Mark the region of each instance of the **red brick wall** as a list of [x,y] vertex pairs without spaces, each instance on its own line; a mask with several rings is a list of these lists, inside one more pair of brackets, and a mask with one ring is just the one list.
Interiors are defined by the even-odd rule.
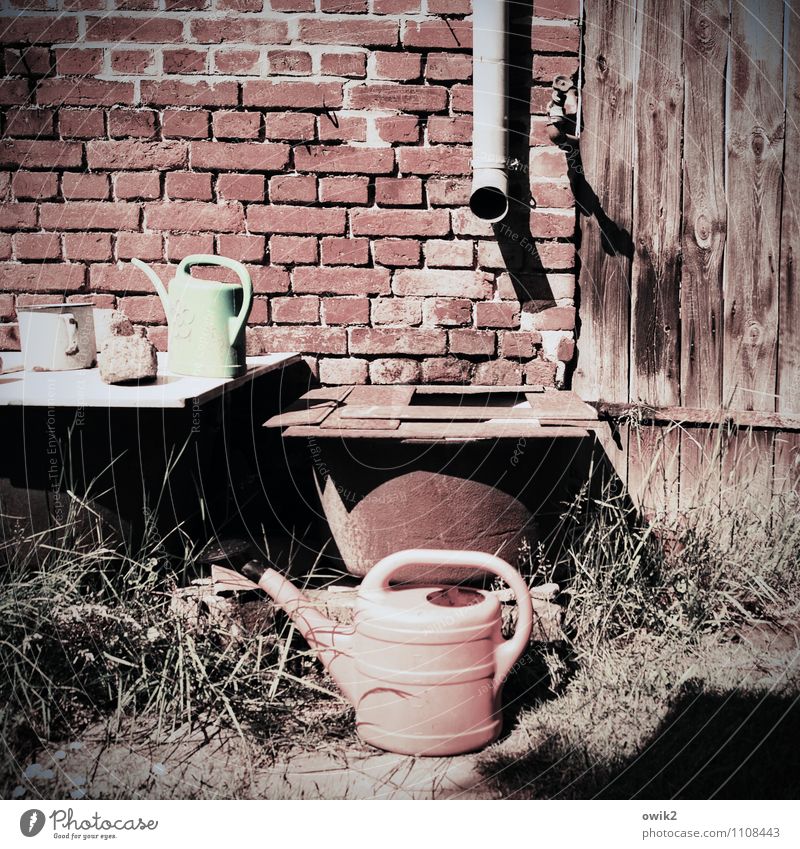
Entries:
[[[15,307],[31,302],[92,297],[103,306],[117,306],[144,325],[160,348],[166,344],[163,310],[146,277],[128,264],[133,256],[152,262],[163,277],[187,253],[218,252],[247,262],[257,293],[248,331],[249,353],[300,349],[324,382],[471,381],[481,383],[552,383],[561,379],[574,348],[574,214],[563,153],[547,144],[543,117],[552,76],[576,67],[578,0],[547,0],[537,4],[533,17],[530,184],[536,207],[530,214],[530,234],[508,231],[502,251],[493,229],[474,218],[467,207],[471,146],[471,2],[463,0],[4,0],[0,29],[5,76],[0,88],[3,115],[0,153],[0,350],[19,347]],[[514,282],[533,275],[539,283],[521,294]]]

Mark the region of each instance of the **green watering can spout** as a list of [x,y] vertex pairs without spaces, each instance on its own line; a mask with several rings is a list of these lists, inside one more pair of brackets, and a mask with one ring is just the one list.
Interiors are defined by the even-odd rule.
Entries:
[[162,303],[168,323],[172,321],[171,311],[170,310],[168,293],[161,280],[151,267],[137,258],[132,258],[131,263],[149,276],[162,302]]

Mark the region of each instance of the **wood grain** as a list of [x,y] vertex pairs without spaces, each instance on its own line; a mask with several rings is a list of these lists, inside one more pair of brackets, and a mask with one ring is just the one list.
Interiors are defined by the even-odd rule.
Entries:
[[740,409],[771,411],[775,410],[781,209],[784,119],[782,92],[782,41],[783,3],[779,0],[761,0],[753,11],[737,1],[732,6],[731,80],[728,141],[728,229],[725,295],[723,403]]
[[719,407],[722,402],[722,358],[723,272],[727,211],[725,193],[725,130],[726,70],[729,39],[728,0],[702,0],[685,4],[683,47],[685,92],[683,177],[683,215],[681,237],[683,261],[681,281],[681,403],[695,407]]
[[637,90],[635,104],[636,145],[633,226],[635,251],[633,259],[631,285],[631,399],[654,404],[675,404],[679,402],[680,235],[681,221],[681,153],[683,121],[683,85],[682,42],[683,10],[681,0],[639,0],[637,12],[638,49]]

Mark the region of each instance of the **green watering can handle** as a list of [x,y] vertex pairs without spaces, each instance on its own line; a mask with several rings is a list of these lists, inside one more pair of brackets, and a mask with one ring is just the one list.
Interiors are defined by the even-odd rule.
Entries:
[[252,305],[253,293],[250,275],[247,269],[239,262],[230,258],[211,255],[190,255],[183,259],[177,269],[177,274],[188,273],[189,268],[196,265],[212,265],[224,267],[233,270],[239,277],[243,290],[243,303],[238,315],[231,320],[229,336],[230,345],[233,345],[247,319]]

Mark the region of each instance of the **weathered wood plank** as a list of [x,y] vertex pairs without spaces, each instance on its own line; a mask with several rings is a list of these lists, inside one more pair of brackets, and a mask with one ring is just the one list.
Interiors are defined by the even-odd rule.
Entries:
[[783,174],[783,205],[782,209],[779,314],[777,408],[779,412],[800,414],[800,281],[798,277],[798,263],[800,259],[800,67],[800,11],[795,3],[787,13],[788,56],[786,60],[787,78],[785,140]]
[[731,81],[728,144],[728,230],[725,286],[723,404],[740,409],[771,411],[775,410],[779,283],[780,235],[784,121],[782,82],[783,2],[779,0],[760,0],[758,4],[732,3],[732,24]]
[[800,434],[796,433],[775,434],[774,449],[774,468],[773,491],[779,495],[785,495],[793,492],[800,493]]
[[681,401],[689,407],[719,407],[722,402],[722,350],[723,272],[727,214],[725,192],[725,105],[726,70],[729,41],[729,19],[728,0],[697,0],[684,4],[684,37],[683,41],[685,94],[684,124],[682,253],[681,302]]
[[581,139],[580,173],[572,173],[581,231],[579,290],[581,322],[573,387],[583,398],[622,401],[628,398],[629,299],[632,213],[633,111],[635,3],[594,0],[585,9],[585,83],[583,91],[583,129]]
[[633,258],[631,284],[631,399],[654,404],[678,404],[680,399],[679,381],[680,259],[681,197],[682,174],[680,169],[683,120],[683,86],[682,41],[683,11],[681,0],[639,0],[637,9],[638,61],[635,107],[636,145],[633,227],[635,252]]
[[597,408],[600,413],[616,418],[632,418],[649,423],[668,423],[711,425],[727,422],[743,427],[753,427],[789,431],[800,430],[800,417],[753,411],[741,411],[726,409],[700,409],[688,407],[653,407],[646,405],[597,403]]
[[767,516],[770,507],[773,488],[773,450],[775,434],[771,432],[742,429],[731,433],[726,439],[722,455],[722,491],[721,498],[723,514],[744,510],[750,511],[761,516]]
[[346,418],[356,418],[399,419],[403,421],[485,421],[489,419],[537,419],[536,412],[529,407],[523,407],[443,406],[357,405],[346,405],[341,408],[341,417]]
[[395,430],[400,426],[400,419],[360,418],[356,419],[344,417],[342,413],[343,408],[339,408],[333,412],[320,423],[320,427],[324,429],[338,428],[343,429],[380,430]]
[[415,422],[401,422],[399,429],[391,430],[337,429],[333,428],[328,430],[313,426],[300,425],[291,427],[284,431],[283,437],[302,437],[356,439],[416,439],[426,441],[436,441],[449,439],[468,440],[511,438],[535,438],[552,439],[559,438],[578,439],[591,438],[589,430],[577,427],[551,427],[533,426],[523,421],[517,422]]
[[669,428],[645,425],[630,428],[629,445],[628,489],[635,504],[647,518],[676,514],[678,506],[679,484],[680,431],[677,427]]
[[697,427],[681,430],[680,459],[680,482],[679,505],[681,513],[707,511],[712,515],[717,513],[720,505],[722,428],[712,427]]
[[346,404],[361,405],[390,405],[399,404],[404,405],[409,404],[415,393],[415,387],[406,385],[367,385],[363,386],[355,386],[346,398]]

